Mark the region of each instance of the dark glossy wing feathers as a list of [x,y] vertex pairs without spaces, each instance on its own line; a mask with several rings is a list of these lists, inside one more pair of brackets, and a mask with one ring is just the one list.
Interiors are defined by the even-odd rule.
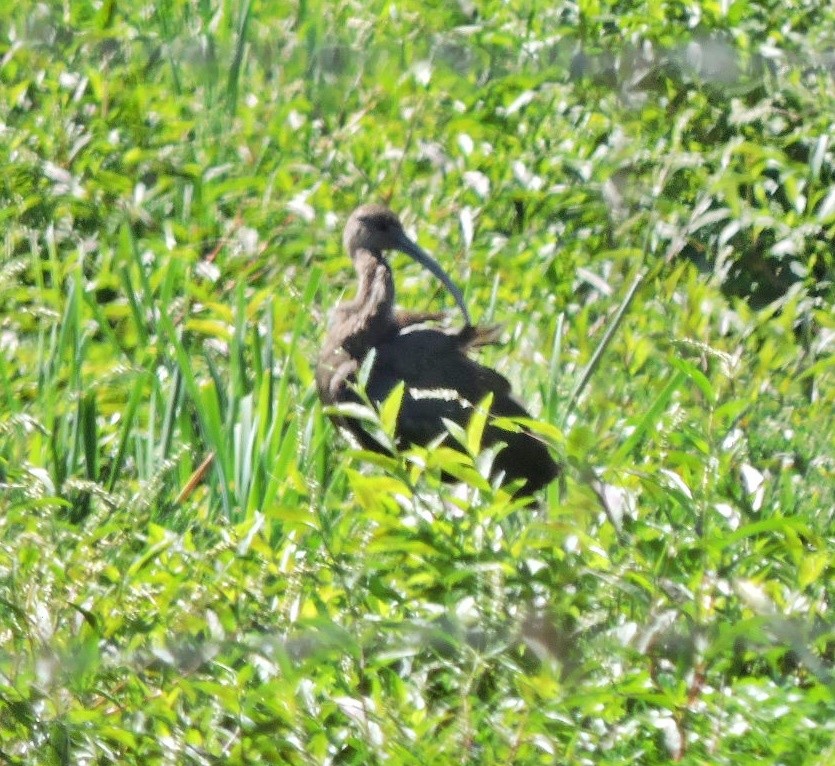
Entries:
[[[382,402],[400,381],[406,382],[398,423],[397,435],[402,445],[414,444],[425,445],[446,431],[445,418],[466,427],[475,406],[489,394],[493,394],[492,415],[508,417],[530,417],[524,407],[512,396],[510,384],[504,376],[466,356],[466,348],[495,341],[495,328],[479,332],[476,328],[466,328],[459,334],[448,334],[435,330],[416,330],[399,334],[376,348],[376,356],[366,390],[372,401]],[[498,453],[493,471],[504,473],[506,481],[525,479],[522,494],[532,494],[558,475],[559,469],[542,443],[528,431],[510,432],[488,423],[484,436],[484,444],[506,443],[506,447]]]

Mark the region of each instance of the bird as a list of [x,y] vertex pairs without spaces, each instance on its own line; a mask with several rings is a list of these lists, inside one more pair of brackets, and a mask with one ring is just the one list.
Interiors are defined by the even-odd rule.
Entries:
[[[466,427],[477,405],[492,393],[491,417],[530,418],[528,411],[513,395],[509,381],[503,375],[467,356],[472,349],[497,342],[498,328],[473,326],[460,289],[434,259],[407,236],[398,215],[382,204],[366,203],[355,209],[348,219],[343,232],[343,244],[359,277],[354,298],[336,305],[317,361],[315,377],[319,397],[324,406],[363,402],[357,391],[357,376],[369,352],[375,352],[365,384],[365,395],[377,407],[402,382],[405,387],[395,427],[395,443],[399,450],[415,445],[426,446],[448,434],[445,419]],[[496,426],[490,417],[482,435],[485,447],[504,443],[494,458],[490,476],[504,484],[519,482],[514,497],[529,497],[559,476],[563,467],[550,456],[546,445],[525,427],[512,431]],[[454,298],[463,315],[465,327],[453,332],[427,327],[425,323],[442,318],[444,313],[396,311],[393,273],[384,253],[393,249],[405,253],[437,277]],[[363,427],[362,421],[335,410],[331,417],[353,434],[365,450],[390,452]],[[460,449],[452,439],[443,442]]]

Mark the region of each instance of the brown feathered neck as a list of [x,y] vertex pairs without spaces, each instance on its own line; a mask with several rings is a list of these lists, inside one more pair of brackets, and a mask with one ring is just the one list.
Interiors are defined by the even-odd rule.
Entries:
[[390,267],[381,254],[360,247],[351,254],[358,276],[358,285],[354,298],[337,306],[332,322],[332,330],[340,340],[340,344],[353,358],[362,359],[370,349],[386,338],[396,334],[399,329],[394,312],[394,283]]

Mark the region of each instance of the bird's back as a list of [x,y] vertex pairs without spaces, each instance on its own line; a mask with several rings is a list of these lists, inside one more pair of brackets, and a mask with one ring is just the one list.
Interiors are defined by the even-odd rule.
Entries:
[[[368,381],[367,392],[372,401],[382,402],[401,380],[406,384],[397,426],[397,436],[402,447],[412,444],[425,445],[446,432],[445,419],[466,427],[476,406],[490,393],[493,397],[490,413],[495,416],[525,418],[530,417],[525,408],[512,394],[508,379],[466,355],[466,349],[495,340],[495,331],[468,327],[454,335],[435,330],[417,330],[400,334],[377,348],[375,361]],[[509,431],[488,423],[483,438],[485,446],[503,442],[506,446],[497,454],[493,473],[504,472],[506,482],[524,478],[523,494],[530,494],[553,480],[560,470],[545,446],[536,436],[525,430]]]

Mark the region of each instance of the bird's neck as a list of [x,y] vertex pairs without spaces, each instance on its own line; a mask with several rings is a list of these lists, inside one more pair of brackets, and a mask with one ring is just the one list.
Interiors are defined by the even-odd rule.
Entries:
[[350,333],[343,346],[353,354],[364,356],[369,349],[397,330],[397,326],[393,311],[394,301],[394,285],[390,268],[383,258],[367,250],[357,250],[352,257],[358,274],[358,287],[354,299],[344,306],[344,316],[349,317]]

